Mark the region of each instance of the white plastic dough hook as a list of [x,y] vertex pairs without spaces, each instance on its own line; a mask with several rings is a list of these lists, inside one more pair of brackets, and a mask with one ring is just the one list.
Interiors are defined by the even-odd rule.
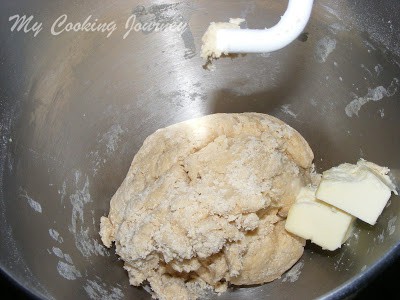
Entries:
[[[240,29],[238,25],[234,28],[216,28],[216,32],[212,35],[215,40],[210,43],[213,45],[206,55],[204,49],[201,56],[215,58],[220,56],[223,53],[263,53],[275,51],[285,47],[297,38],[301,34],[309,20],[311,13],[313,4],[313,0],[289,0],[288,7],[281,19],[274,27],[267,29]],[[228,24],[226,23],[218,23],[221,24]]]

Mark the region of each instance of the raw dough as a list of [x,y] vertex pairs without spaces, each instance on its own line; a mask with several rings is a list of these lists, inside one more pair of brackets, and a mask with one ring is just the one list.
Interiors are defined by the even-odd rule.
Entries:
[[203,290],[208,288],[217,292],[225,292],[228,282],[237,285],[261,284],[278,278],[298,260],[303,252],[305,241],[288,233],[284,228],[286,214],[300,189],[311,182],[313,154],[308,144],[300,134],[282,121],[268,115],[256,113],[237,114],[215,114],[173,125],[157,131],[146,139],[142,147],[134,158],[125,180],[112,198],[109,216],[101,218],[101,235],[103,243],[109,248],[115,242],[117,254],[125,261],[124,268],[128,271],[131,284],[136,286],[149,283],[153,291],[153,296],[162,299],[196,299]]
[[220,57],[224,54],[229,54],[227,53],[222,53],[217,47],[217,31],[221,29],[240,29],[240,24],[246,21],[245,19],[237,18],[231,18],[229,22],[212,22],[206,31],[202,38],[202,44],[200,56],[206,61],[211,61]]

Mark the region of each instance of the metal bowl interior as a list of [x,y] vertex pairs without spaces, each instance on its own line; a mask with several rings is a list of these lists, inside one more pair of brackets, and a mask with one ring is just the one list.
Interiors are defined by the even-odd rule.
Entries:
[[[107,214],[111,197],[125,176],[132,159],[146,137],[157,129],[181,121],[217,112],[262,112],[278,117],[299,131],[309,142],[314,151],[316,168],[321,171],[343,162],[354,162],[360,157],[390,167],[395,181],[400,181],[400,103],[399,98],[400,62],[400,34],[400,1],[316,1],[311,20],[301,38],[283,50],[271,54],[241,56],[217,60],[214,71],[205,70],[199,55],[201,36],[211,21],[225,21],[230,17],[245,17],[250,28],[271,27],[285,10],[285,1],[210,1],[144,1],[95,1],[75,2],[42,0],[5,2],[0,13],[1,65],[0,96],[0,268],[37,297],[52,299],[150,299],[145,289],[129,286],[127,276],[113,250],[103,248],[98,235],[100,217]],[[306,299],[320,297],[343,297],[355,291],[399,253],[400,233],[398,216],[400,209],[399,199],[394,195],[376,225],[368,226],[359,221],[351,239],[338,251],[330,253],[308,244],[304,255],[293,269],[274,282],[258,286],[232,288],[217,299],[262,299],[266,297]],[[103,22],[116,22],[118,29],[109,37],[100,32],[65,32],[57,36],[50,34],[51,25],[61,14],[66,14],[71,22],[83,22],[89,15]],[[189,24],[185,32],[153,32],[133,31],[124,39],[126,21],[134,13],[138,22],[180,20]],[[8,17],[20,12],[43,22],[43,31],[35,37],[31,33],[11,32]]]

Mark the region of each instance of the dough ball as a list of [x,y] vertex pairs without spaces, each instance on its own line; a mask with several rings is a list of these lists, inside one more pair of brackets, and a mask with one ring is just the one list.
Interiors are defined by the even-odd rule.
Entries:
[[104,244],[109,248],[114,241],[117,254],[123,259],[130,278],[130,283],[137,286],[147,281],[151,285],[155,297],[162,299],[174,299],[178,293],[184,299],[196,299],[201,291],[208,288],[221,292],[225,290],[228,283],[243,285],[259,284],[271,281],[279,277],[299,259],[303,252],[304,240],[291,235],[284,230],[285,217],[300,188],[310,183],[311,178],[313,154],[308,144],[298,132],[283,122],[271,116],[257,113],[215,114],[173,125],[159,130],[148,137],[134,158],[125,180],[112,198],[108,217],[102,217],[100,233]]

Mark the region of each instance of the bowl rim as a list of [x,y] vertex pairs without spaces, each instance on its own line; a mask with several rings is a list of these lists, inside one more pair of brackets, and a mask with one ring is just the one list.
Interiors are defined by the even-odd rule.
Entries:
[[371,282],[380,274],[392,264],[395,260],[400,258],[400,242],[399,242],[374,263],[368,267],[358,275],[354,276],[336,288],[317,298],[317,299],[330,300],[343,299],[352,295],[354,296],[364,288]]

